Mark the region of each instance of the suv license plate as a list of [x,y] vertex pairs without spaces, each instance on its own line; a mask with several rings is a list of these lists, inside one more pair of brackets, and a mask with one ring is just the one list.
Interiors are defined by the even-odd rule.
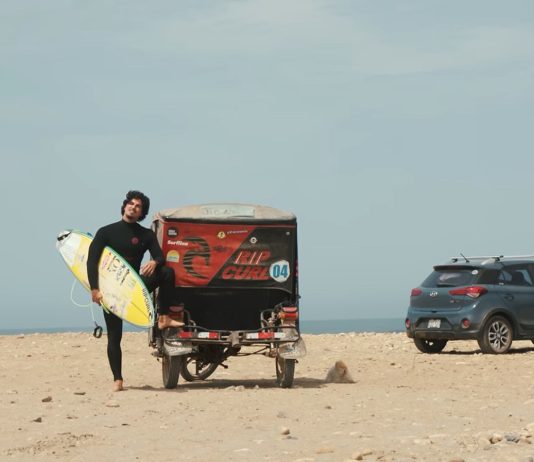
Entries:
[[441,324],[441,320],[439,319],[431,319],[427,321],[429,322],[428,323],[427,327],[430,328],[437,328],[439,329]]

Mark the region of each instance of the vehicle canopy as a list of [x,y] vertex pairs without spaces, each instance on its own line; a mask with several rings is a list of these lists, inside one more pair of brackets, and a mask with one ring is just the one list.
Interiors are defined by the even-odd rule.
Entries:
[[[188,309],[195,311],[195,318],[205,324],[210,324],[215,328],[250,328],[257,323],[259,311],[273,307],[277,302],[298,303],[297,263],[297,222],[294,214],[263,205],[228,203],[214,203],[188,206],[160,211],[154,215],[153,224],[166,261],[166,265],[174,269],[177,301],[183,301]],[[241,312],[239,318],[247,321],[232,323],[224,320],[225,314],[235,318],[236,310]]]

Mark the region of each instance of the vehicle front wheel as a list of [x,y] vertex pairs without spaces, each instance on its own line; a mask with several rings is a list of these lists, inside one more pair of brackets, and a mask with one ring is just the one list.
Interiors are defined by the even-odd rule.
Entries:
[[505,318],[501,316],[494,316],[487,321],[478,339],[478,343],[482,352],[489,354],[500,354],[508,352],[511,346],[513,337],[513,331],[510,322]]
[[182,365],[183,356],[174,356],[164,355],[162,359],[162,371],[163,383],[166,389],[171,389],[176,388],[179,378],[180,372]]
[[288,388],[292,387],[294,378],[295,367],[296,359],[285,359],[279,356],[276,356],[276,368],[277,384],[282,388]]
[[440,353],[445,347],[448,341],[446,340],[430,339],[414,338],[414,342],[416,347],[422,352],[431,354],[436,353]]

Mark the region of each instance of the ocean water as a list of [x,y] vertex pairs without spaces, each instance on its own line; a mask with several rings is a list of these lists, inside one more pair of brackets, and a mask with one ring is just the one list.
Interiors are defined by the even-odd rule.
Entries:
[[[386,318],[380,319],[351,319],[329,320],[300,320],[300,327],[301,333],[308,334],[339,333],[346,332],[404,332],[404,319]],[[0,335],[13,335],[37,333],[83,332],[88,332],[92,333],[94,326],[89,322],[87,326],[51,328],[35,328],[13,329],[0,329]],[[125,323],[124,330],[128,332],[136,332],[145,330]]]

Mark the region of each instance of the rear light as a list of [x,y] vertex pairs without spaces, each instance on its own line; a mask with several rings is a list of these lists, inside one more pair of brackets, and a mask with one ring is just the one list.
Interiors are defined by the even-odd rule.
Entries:
[[411,324],[410,320],[411,319],[407,318],[405,320],[405,326],[408,330],[410,328]]
[[282,307],[280,312],[278,317],[282,320],[294,321],[299,318],[298,317],[298,309],[295,305],[290,307]]
[[246,339],[251,340],[263,340],[276,339],[280,339],[284,338],[285,334],[282,332],[256,332],[254,333],[247,333],[246,335]]
[[422,294],[422,290],[418,288],[413,288],[411,292],[411,297],[413,297],[418,296]]
[[196,337],[199,339],[219,339],[219,334],[216,332],[198,332]]
[[178,338],[181,339],[214,339],[216,340],[220,338],[220,336],[218,332],[195,332],[197,333],[182,331],[178,333]]
[[467,286],[469,287],[464,287],[450,290],[449,293],[451,295],[455,295],[468,296],[471,298],[475,299],[484,294],[487,293],[487,288],[480,286]]

